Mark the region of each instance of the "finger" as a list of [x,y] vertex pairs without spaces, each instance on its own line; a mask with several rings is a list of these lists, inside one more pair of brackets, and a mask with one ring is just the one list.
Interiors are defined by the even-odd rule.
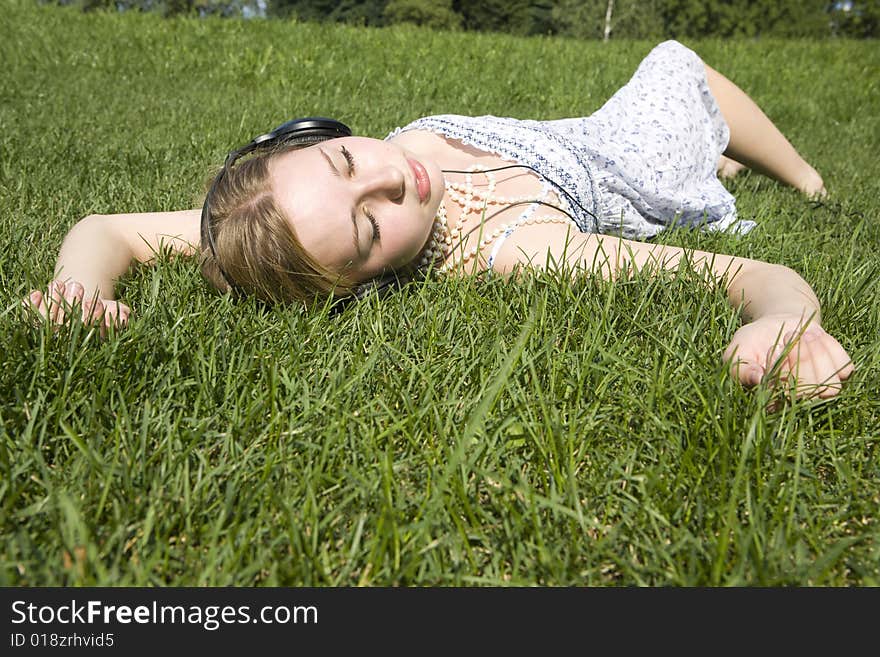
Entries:
[[812,363],[814,382],[820,385],[818,393],[821,398],[830,398],[842,391],[842,382],[852,374],[854,368],[849,356],[836,339],[817,325],[811,325],[806,329],[800,341],[809,349],[809,356],[801,356],[802,361],[808,360]]
[[743,359],[739,359],[731,363],[730,370],[731,376],[745,386],[750,387],[760,384],[764,375],[764,370],[758,362]]
[[108,329],[106,324],[105,317],[106,309],[98,320],[94,325],[98,330],[99,334],[102,339],[107,337]]
[[797,378],[795,393],[797,397],[808,398],[816,396],[823,398],[832,397],[840,391],[840,383],[835,373],[833,363],[822,345],[821,336],[815,333],[804,333],[797,345],[797,354],[798,360],[795,366]]
[[41,293],[41,300],[39,306],[38,311],[43,321],[48,324],[52,326],[49,308],[49,300],[47,295]]
[[842,385],[840,376],[841,368],[835,360],[832,349],[830,349],[828,341],[824,339],[814,339],[809,344],[810,352],[816,377],[816,381],[819,385],[817,395],[823,399],[832,397],[840,393],[842,389]]
[[847,353],[840,344],[833,336],[826,334],[826,339],[824,343],[835,366],[837,375],[841,381],[848,379],[854,371],[854,367],[851,359]]
[[37,304],[37,311],[44,320],[49,319],[48,308],[48,293],[44,295],[42,291],[37,291],[31,295],[31,299],[34,299],[35,295],[38,299]]
[[117,321],[120,327],[124,327],[128,325],[130,319],[131,313],[131,309],[126,305],[122,304],[118,304],[118,308]]
[[56,280],[51,283],[49,288],[48,317],[53,324],[63,320],[64,316],[62,309],[65,286],[64,282]]
[[80,306],[84,316],[86,314],[82,305],[83,289],[80,283],[70,281],[65,284],[63,296],[63,307],[59,311],[65,318],[72,317],[75,307]]
[[734,343],[728,346],[723,355],[724,361],[729,363],[729,373],[732,378],[739,381],[743,385],[750,387],[759,384],[764,374],[764,369],[759,362],[756,354],[738,354],[741,345]]
[[105,329],[103,320],[105,315],[105,303],[100,299],[95,299],[86,302],[84,306],[82,318],[83,323],[92,328],[97,328],[101,337],[105,337]]
[[[838,367],[838,377],[843,381],[847,380],[854,372],[854,365],[851,359],[847,356],[844,364]],[[837,360],[835,361],[838,363],[841,361]]]
[[106,306],[104,321],[105,326],[118,329],[126,326],[128,322],[130,311],[128,307],[115,301],[112,301],[105,304]]
[[724,362],[730,362],[731,366],[734,362],[742,356],[739,353],[740,345],[735,341],[729,344],[723,353],[722,358]]
[[26,320],[36,320],[37,316],[41,316],[40,307],[43,301],[43,297],[42,292],[38,290],[34,290],[26,297],[22,301],[21,306],[24,311]]
[[105,305],[101,299],[95,299],[89,301],[84,304],[82,312],[82,318],[83,322],[90,326],[97,323],[101,323],[105,314]]
[[794,333],[790,332],[784,336],[784,340],[770,348],[767,355],[767,363],[768,371],[765,381],[771,386],[779,389],[786,398],[793,399],[796,395],[796,389],[799,365],[799,345],[791,340]]
[[777,378],[780,374],[780,370],[784,365],[784,357],[786,353],[786,343],[778,342],[768,349],[765,359],[766,366],[765,367],[767,373],[770,378]]
[[36,311],[43,300],[43,293],[39,290],[34,290],[26,297],[25,302],[27,306],[31,307]]
[[69,305],[73,305],[77,301],[81,302],[84,294],[84,290],[82,285],[75,281],[70,281],[65,284],[64,291],[64,298]]
[[799,398],[829,398],[839,394],[843,386],[837,373],[838,369],[826,346],[826,339],[831,338],[822,330],[808,331],[801,336],[788,360],[788,367],[782,367],[783,372],[787,369],[793,374],[789,377],[790,393]]

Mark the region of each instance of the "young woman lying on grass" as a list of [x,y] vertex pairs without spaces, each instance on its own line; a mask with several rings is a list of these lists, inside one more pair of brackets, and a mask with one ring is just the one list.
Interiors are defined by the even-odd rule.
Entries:
[[614,278],[642,268],[677,270],[683,258],[711,282],[725,285],[731,306],[741,309],[745,321],[724,353],[734,377],[748,386],[764,381],[797,381],[797,395],[835,396],[853,369],[847,352],[822,328],[819,301],[810,286],[790,268],[753,260],[631,240],[649,238],[673,224],[710,230],[748,231],[754,223],[737,219],[734,199],[716,177],[747,166],[815,197],[826,194],[821,178],[746,94],[682,45],[669,40],[653,49],[628,83],[591,117],[542,122],[448,115],[422,118],[380,140],[348,136],[346,127],[331,121],[316,121],[325,130],[316,137],[307,130],[291,133],[295,140],[269,139],[270,149],[250,144],[250,158],[230,156],[208,195],[205,208],[175,212],[88,216],[65,237],[47,294],[35,289],[24,303],[55,324],[74,312],[104,328],[127,323],[131,310],[114,298],[114,282],[135,261],[147,263],[166,245],[183,254],[201,254],[202,272],[215,287],[272,301],[313,303],[316,298],[360,296],[367,290],[431,271],[460,275],[489,271],[508,274],[521,267],[564,267],[572,272]]

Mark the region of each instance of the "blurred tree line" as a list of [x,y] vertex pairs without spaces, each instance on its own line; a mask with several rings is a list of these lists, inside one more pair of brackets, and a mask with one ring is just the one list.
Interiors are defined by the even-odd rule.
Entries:
[[86,10],[103,9],[159,11],[166,15],[184,14],[291,18],[303,21],[333,21],[368,26],[379,26],[408,23],[449,30],[498,31],[521,35],[553,34],[581,38],[607,39],[618,38],[652,39],[694,37],[813,37],[842,36],[875,39],[880,33],[880,0],[477,0],[54,0],[62,4],[76,4]]

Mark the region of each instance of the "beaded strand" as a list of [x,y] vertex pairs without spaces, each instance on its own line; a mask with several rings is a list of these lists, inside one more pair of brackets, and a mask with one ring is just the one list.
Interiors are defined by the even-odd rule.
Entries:
[[521,226],[526,225],[555,223],[564,224],[570,223],[569,219],[555,215],[542,215],[538,216],[524,216],[508,224],[502,224],[494,229],[474,246],[464,252],[460,260],[454,263],[445,263],[437,270],[443,273],[448,272],[451,268],[459,265],[463,265],[477,255],[483,248],[487,247],[496,241],[500,236]]
[[[454,263],[445,263],[437,269],[441,272],[447,272],[454,266],[464,264],[473,258],[484,248],[490,245],[506,233],[520,226],[547,223],[569,223],[569,219],[556,215],[532,216],[538,203],[546,202],[551,192],[549,185],[543,180],[541,191],[537,198],[533,196],[509,197],[494,195],[497,183],[494,173],[486,170],[479,165],[471,165],[463,183],[445,181],[446,198],[441,200],[434,222],[429,242],[420,259],[420,266],[424,267],[438,260],[447,260],[452,250],[453,242],[457,239],[459,243],[463,240],[467,221],[471,214],[483,214],[492,206],[507,206],[526,203],[531,203],[530,207],[516,221],[501,224],[488,233],[477,244],[464,252],[460,260]],[[450,229],[445,203],[447,197],[462,209],[455,227]],[[473,173],[479,173],[485,176],[487,182],[485,190],[475,189],[473,183]]]

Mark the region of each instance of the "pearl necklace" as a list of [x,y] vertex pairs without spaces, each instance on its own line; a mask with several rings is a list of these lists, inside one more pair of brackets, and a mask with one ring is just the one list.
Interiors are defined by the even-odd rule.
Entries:
[[548,215],[532,216],[530,214],[522,216],[509,224],[505,223],[500,225],[480,240],[477,245],[465,251],[458,262],[447,264],[445,263],[437,270],[443,273],[448,272],[452,267],[465,264],[480,252],[483,248],[487,247],[498,240],[503,235],[509,235],[518,227],[523,225],[544,224],[554,223],[563,224],[571,224],[571,221],[566,217],[555,215]]
[[442,198],[433,223],[432,232],[427,246],[423,252],[418,266],[424,267],[438,260],[445,260],[452,244],[452,239],[447,222],[447,215],[444,201]]
[[[513,197],[495,196],[496,180],[493,172],[487,171],[479,165],[472,165],[466,174],[464,183],[445,182],[446,195],[439,205],[428,244],[421,257],[420,266],[424,267],[439,260],[444,261],[448,259],[455,237],[460,244],[464,237],[464,228],[470,215],[480,213],[483,217],[490,206],[509,206],[531,202],[531,206],[515,221],[501,224],[481,238],[477,245],[465,251],[458,262],[440,265],[438,271],[446,273],[455,265],[463,265],[477,255],[480,251],[519,226],[546,223],[571,223],[567,217],[551,215],[532,216],[537,203],[546,201],[550,195],[551,190],[547,182],[542,180],[542,188],[538,197],[531,196]],[[445,201],[447,197],[462,209],[454,228],[449,228]],[[473,185],[473,173],[481,173],[487,178],[486,191],[475,189]]]

